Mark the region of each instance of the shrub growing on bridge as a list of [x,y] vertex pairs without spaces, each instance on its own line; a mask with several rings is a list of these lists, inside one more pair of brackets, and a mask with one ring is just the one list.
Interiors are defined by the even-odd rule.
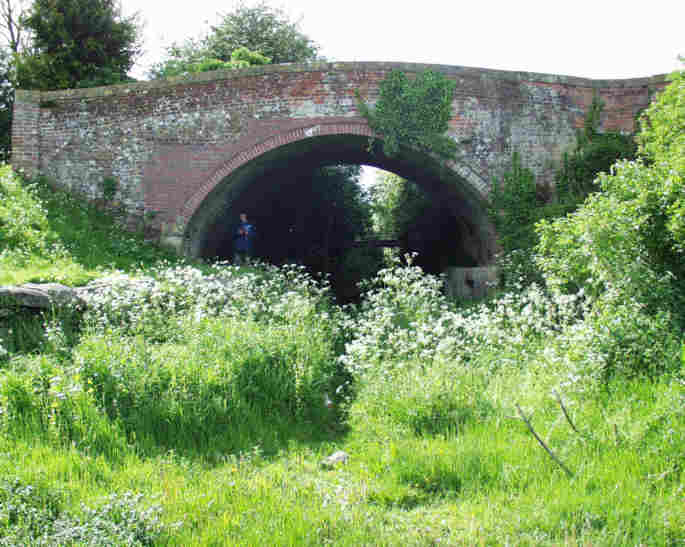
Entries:
[[370,126],[383,140],[383,152],[389,156],[396,156],[402,147],[407,147],[436,155],[445,161],[452,158],[456,149],[456,143],[445,134],[452,114],[451,104],[457,84],[439,72],[428,70],[411,77],[398,70],[394,70],[379,84],[379,98],[374,108],[370,108],[358,95],[360,112],[368,121]]

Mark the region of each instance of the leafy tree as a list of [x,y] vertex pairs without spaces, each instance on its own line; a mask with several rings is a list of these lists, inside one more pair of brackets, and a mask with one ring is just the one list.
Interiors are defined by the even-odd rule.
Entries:
[[[291,21],[283,11],[262,2],[251,6],[241,2],[234,11],[221,16],[219,21],[206,36],[190,38],[181,43],[175,43],[168,47],[166,59],[152,66],[149,76],[153,78],[162,78],[196,72],[211,65],[217,68],[241,68],[245,64],[234,64],[238,61],[246,62],[249,66],[271,63],[304,62],[311,61],[317,58],[319,46],[299,30],[299,23]],[[226,65],[219,65],[218,62],[230,63]]]
[[17,57],[17,82],[19,87],[37,89],[54,89],[105,85],[126,81],[128,73],[141,51],[140,28],[137,15],[127,17],[122,14],[120,4],[114,0],[35,0],[23,23],[32,33],[32,52]]
[[398,237],[406,233],[419,217],[423,215],[430,207],[430,199],[416,184],[390,172],[380,172],[371,190],[374,230],[380,234],[389,236]]
[[241,2],[235,10],[222,16],[221,21],[215,26],[211,27],[212,31],[205,42],[211,56],[224,60],[228,59],[235,50],[241,47],[258,52],[271,59],[274,64],[294,62],[299,63],[315,60],[320,47],[299,30],[299,21],[295,22],[291,21],[286,13],[280,9],[271,7],[265,1],[251,6]]

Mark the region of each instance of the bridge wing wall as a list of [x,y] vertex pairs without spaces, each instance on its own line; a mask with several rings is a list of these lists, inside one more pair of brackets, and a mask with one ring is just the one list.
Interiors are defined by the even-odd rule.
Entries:
[[118,182],[114,205],[122,205],[133,220],[154,217],[153,224],[163,232],[182,232],[202,196],[210,195],[208,184],[220,184],[222,176],[243,157],[252,157],[266,141],[278,143],[279,136],[301,132],[304,138],[321,126],[344,128],[347,121],[356,127],[365,123],[357,109],[355,91],[372,105],[377,99],[379,82],[394,68],[410,73],[431,69],[440,71],[456,81],[457,87],[449,133],[458,144],[458,155],[450,167],[481,196],[487,195],[492,177],[500,174],[516,148],[543,183],[552,183],[552,161],[571,145],[595,93],[605,101],[601,129],[632,130],[636,114],[648,105],[655,91],[665,85],[665,77],[612,81],[446,66],[376,63],[316,63],[308,65],[279,65],[224,72],[203,73],[183,79],[134,83],[100,88],[46,92],[17,91],[14,114],[12,163],[30,175],[44,174],[71,191],[97,201],[104,201],[104,180],[111,176]]

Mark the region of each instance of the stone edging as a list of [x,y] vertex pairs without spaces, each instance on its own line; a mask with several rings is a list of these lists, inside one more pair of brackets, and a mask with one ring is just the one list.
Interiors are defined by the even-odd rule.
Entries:
[[7,318],[22,310],[31,311],[38,311],[55,310],[67,308],[81,310],[86,307],[86,302],[80,294],[80,290],[56,283],[28,283],[17,286],[0,286],[0,318]]

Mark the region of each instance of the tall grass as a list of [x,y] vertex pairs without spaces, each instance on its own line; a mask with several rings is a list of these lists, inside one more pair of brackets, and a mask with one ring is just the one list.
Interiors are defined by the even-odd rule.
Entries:
[[104,211],[53,187],[43,178],[26,182],[13,172],[10,166],[4,165],[0,167],[0,285],[50,281],[81,285],[106,273],[118,270],[129,270],[164,259],[178,261],[173,255],[145,242],[142,235],[122,232],[120,218],[111,212]]
[[[386,268],[369,285],[359,306],[336,307],[327,288],[294,266],[241,269],[225,264],[194,266],[132,251],[128,265],[101,267],[106,276],[85,284],[89,309],[72,333],[53,320],[38,344],[6,346],[0,358],[0,545],[671,545],[685,544],[683,461],[685,457],[685,379],[682,372],[681,335],[666,318],[649,316],[636,302],[619,302],[610,309],[591,306],[583,294],[556,296],[538,286],[522,287],[483,304],[461,309],[442,295],[441,282],[410,265]],[[4,265],[19,273],[18,248],[26,249],[27,265],[43,252],[16,241],[3,254]],[[321,460],[338,449],[349,455],[347,464],[322,467]],[[523,417],[568,472],[539,445]],[[85,273],[68,279],[79,285],[100,269]],[[27,205],[44,203],[29,189]]]

